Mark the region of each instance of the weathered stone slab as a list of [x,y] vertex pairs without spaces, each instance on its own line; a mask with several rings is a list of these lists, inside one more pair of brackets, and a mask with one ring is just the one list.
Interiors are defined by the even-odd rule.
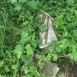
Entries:
[[44,72],[46,76],[47,77],[55,77],[58,71],[59,71],[59,67],[55,64],[50,62],[46,62],[45,60],[44,65],[44,66],[42,70],[40,71],[43,72]]
[[55,32],[53,28],[53,21],[54,21],[53,17],[51,17],[48,13],[45,12],[39,16],[41,17],[43,21],[41,25],[40,23],[40,26],[45,25],[43,26],[48,28],[47,31],[43,32],[41,32],[39,33],[41,42],[41,45],[38,47],[43,48],[45,48],[49,45],[47,44],[53,41],[58,39],[57,38]]

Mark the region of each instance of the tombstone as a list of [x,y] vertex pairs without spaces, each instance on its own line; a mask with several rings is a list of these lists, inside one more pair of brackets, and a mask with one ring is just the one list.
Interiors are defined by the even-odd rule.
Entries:
[[41,25],[40,23],[40,26],[44,25],[44,28],[46,25],[48,29],[46,29],[48,30],[44,32],[40,32],[39,34],[41,42],[41,45],[38,47],[43,48],[45,48],[49,45],[47,44],[53,41],[58,39],[57,38],[55,32],[53,28],[53,21],[54,21],[53,17],[51,17],[48,13],[44,12],[44,13],[39,16],[41,17],[43,21]]

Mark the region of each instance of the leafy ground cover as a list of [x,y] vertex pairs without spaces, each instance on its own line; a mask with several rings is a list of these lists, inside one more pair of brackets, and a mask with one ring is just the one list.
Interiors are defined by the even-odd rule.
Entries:
[[[44,60],[44,59],[48,61],[54,61],[58,63],[64,63],[65,66],[66,62],[65,64],[65,58],[69,58],[71,63],[73,63],[77,61],[77,18],[77,1],[75,0],[0,0],[0,77],[41,77],[45,77],[43,73],[40,75],[37,70],[37,67],[32,65],[31,59],[34,54],[36,53],[40,56],[38,57],[39,59],[38,66],[40,66],[42,68],[43,65],[42,60]],[[45,11],[49,13],[53,18],[54,16],[54,29],[56,30],[56,34],[58,38],[58,41],[51,43],[50,46],[54,46],[53,49],[51,49],[48,51],[44,49],[39,49],[40,40],[39,39],[39,27],[40,27],[39,23],[41,19],[37,20],[36,18],[42,11]],[[30,74],[28,74],[25,76],[24,76],[23,71],[27,72],[30,71]],[[22,67],[25,63],[26,61],[26,65],[24,68]]]

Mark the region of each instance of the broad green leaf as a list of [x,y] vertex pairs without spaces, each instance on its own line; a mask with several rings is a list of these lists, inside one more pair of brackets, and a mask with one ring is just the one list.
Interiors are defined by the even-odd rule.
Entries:
[[0,61],[0,67],[2,67],[4,63],[4,61]]
[[74,1],[75,0],[66,0],[66,1],[68,5],[73,5]]
[[69,41],[66,39],[65,39],[61,41],[61,45],[58,45],[63,49],[64,49],[68,47],[69,45]]
[[19,51],[17,56],[19,60],[20,56],[21,58],[22,52],[22,51]]
[[24,3],[28,1],[29,0],[19,0],[19,2]]
[[50,61],[51,59],[51,54],[49,52],[47,56],[46,55],[46,60]]
[[0,77],[5,77],[7,76],[0,75]]
[[71,60],[77,61],[77,50],[75,45],[73,45],[72,48],[72,53],[69,54]]
[[77,15],[77,10],[75,10],[75,14]]
[[4,68],[6,72],[9,72],[10,70],[6,64],[4,67]]
[[69,32],[65,31],[64,36],[68,37],[68,33]]
[[39,77],[39,72],[38,72],[36,67],[30,67],[30,72],[34,74],[35,77]]
[[26,73],[30,72],[29,71],[28,67],[24,67],[23,69],[25,72]]
[[42,73],[41,72],[40,77],[46,77],[45,74],[46,73]]
[[23,31],[21,35],[21,38],[20,43],[24,44],[25,42],[29,40],[30,37],[29,37],[27,32],[25,31]]
[[39,27],[39,28],[41,32],[46,32],[48,30],[48,26],[47,26],[44,24]]
[[0,31],[1,29],[5,29],[7,28],[3,25],[0,25]]
[[41,61],[38,61],[38,66],[42,69],[44,65],[45,64]]
[[13,52],[17,54],[17,55],[18,60],[21,56],[23,52],[23,45],[22,44],[18,44]]
[[53,56],[53,60],[56,61],[57,61],[58,57],[57,54],[54,54]]
[[19,4],[17,4],[14,9],[15,10],[20,11],[21,9],[21,5]]
[[18,1],[16,0],[10,0],[12,2],[10,3],[14,3]]
[[17,69],[18,66],[16,65],[12,65],[12,69]]
[[32,40],[35,40],[35,32],[32,36]]
[[37,9],[37,5],[40,3],[38,1],[32,0],[33,1],[28,1],[27,4],[28,6],[34,9]]
[[73,30],[73,36],[76,37],[77,37],[77,30]]
[[29,44],[27,45],[26,46],[26,51],[28,55],[32,55],[33,53],[33,52],[32,48],[30,44]]

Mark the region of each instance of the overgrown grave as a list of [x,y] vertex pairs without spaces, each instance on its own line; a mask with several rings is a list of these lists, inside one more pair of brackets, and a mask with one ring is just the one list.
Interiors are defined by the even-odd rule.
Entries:
[[[54,47],[52,46],[47,45],[53,41],[57,40],[57,38],[55,32],[53,28],[53,24],[54,20],[53,17],[51,17],[48,13],[44,12],[42,14],[37,17],[37,18],[40,17],[40,20],[42,19],[42,21],[40,21],[40,26],[39,27],[40,32],[39,35],[41,43],[40,42],[39,48],[41,49],[45,49],[47,51],[52,48]],[[43,62],[44,66],[43,67],[40,71],[45,73],[46,77],[55,77],[58,71],[59,71],[59,66],[58,68],[57,64],[53,63],[50,62],[52,61],[48,61],[44,59]],[[38,58],[38,55],[34,56],[37,58]],[[47,54],[50,52],[46,52]],[[39,60],[38,59],[38,61],[39,61]],[[39,66],[39,68],[40,68],[40,67]]]

